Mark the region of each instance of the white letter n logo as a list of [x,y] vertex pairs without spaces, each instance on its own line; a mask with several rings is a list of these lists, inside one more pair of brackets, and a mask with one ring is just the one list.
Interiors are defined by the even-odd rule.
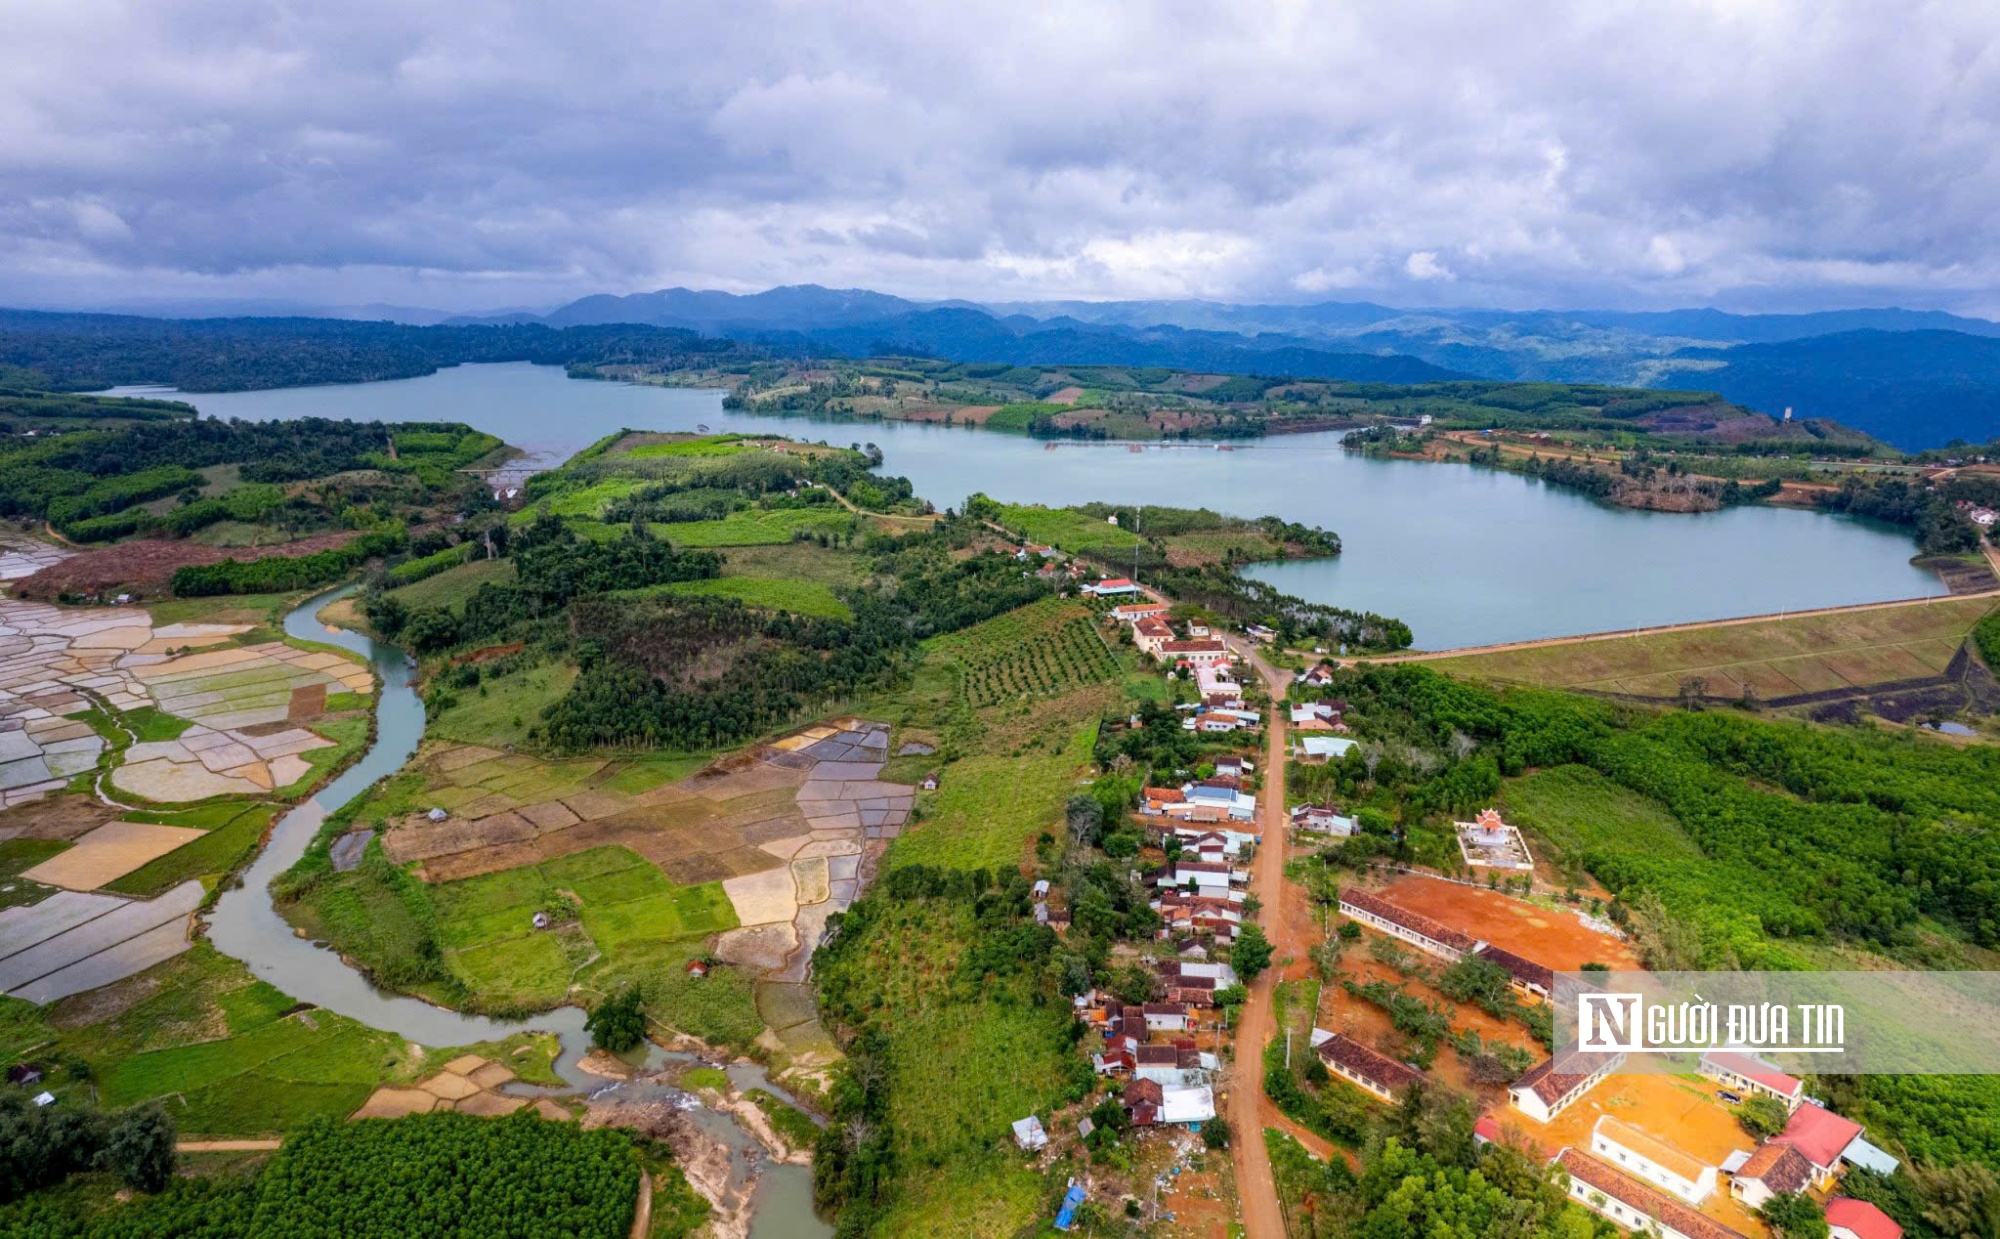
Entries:
[[1638,1017],[1641,995],[1592,993],[1579,995],[1579,1041],[1581,1049],[1596,1051],[1637,1051],[1643,1049],[1638,1040],[1641,1034]]

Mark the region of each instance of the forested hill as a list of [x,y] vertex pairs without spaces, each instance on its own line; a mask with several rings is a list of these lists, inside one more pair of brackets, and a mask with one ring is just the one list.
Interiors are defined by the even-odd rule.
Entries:
[[228,391],[416,377],[460,363],[525,361],[553,365],[627,363],[676,368],[741,362],[769,356],[773,350],[670,328],[623,325],[554,328],[538,324],[416,327],[392,323],[310,318],[233,318],[174,320],[129,316],[0,310],[0,368],[20,387],[76,392],[133,384],[168,384],[189,392]]
[[1955,439],[1980,444],[2000,437],[2000,340],[1953,331],[1892,332],[1864,330],[1783,342],[1747,344],[1727,349],[1688,350],[1677,357],[1723,363],[1694,376],[1729,399],[1776,416],[1790,405],[1803,417],[1831,417],[1908,450],[1937,447]]

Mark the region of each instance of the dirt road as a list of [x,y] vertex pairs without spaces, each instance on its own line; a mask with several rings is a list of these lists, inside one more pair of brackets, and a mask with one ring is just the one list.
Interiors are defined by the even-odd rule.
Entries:
[[1287,844],[1284,779],[1287,716],[1280,708],[1289,680],[1244,645],[1230,643],[1264,679],[1274,699],[1267,730],[1267,749],[1259,808],[1262,837],[1253,866],[1251,889],[1262,904],[1262,925],[1274,948],[1273,964],[1252,983],[1237,1029],[1226,1116],[1230,1125],[1237,1190],[1247,1239],[1283,1239],[1285,1224],[1262,1134],[1274,1109],[1263,1094],[1262,1051],[1276,1033],[1274,995],[1282,970],[1277,962],[1303,949],[1283,894]]

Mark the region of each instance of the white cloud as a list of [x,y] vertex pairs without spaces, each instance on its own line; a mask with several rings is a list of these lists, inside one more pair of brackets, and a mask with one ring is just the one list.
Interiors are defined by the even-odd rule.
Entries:
[[1392,6],[1252,5],[1228,13],[1156,0],[1097,5],[892,1],[861,7],[755,0],[717,7],[680,0],[514,0],[471,10],[430,0],[230,6],[207,0],[23,0],[0,47],[0,284],[14,301],[229,293],[480,306],[681,284],[741,289],[797,281],[876,287],[917,296],[1339,297],[1508,304],[1844,303],[1987,304],[2000,269],[2000,11],[1992,6],[1797,0],[1613,8],[1585,0],[1478,6],[1431,0]]

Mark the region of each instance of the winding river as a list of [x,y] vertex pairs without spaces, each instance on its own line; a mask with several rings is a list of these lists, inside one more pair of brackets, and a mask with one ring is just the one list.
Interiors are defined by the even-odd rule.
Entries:
[[[329,814],[353,800],[378,780],[400,769],[416,751],[424,730],[424,707],[411,685],[412,667],[402,651],[350,630],[328,627],[316,618],[319,610],[356,588],[352,584],[314,597],[284,616],[284,632],[295,639],[340,646],[369,660],[380,682],[374,742],[350,768],[278,821],[265,848],[244,873],[242,885],[222,894],[208,919],[208,938],[218,950],[245,963],[254,974],[293,997],[428,1047],[446,1047],[499,1039],[527,1030],[556,1033],[563,1044],[555,1066],[569,1089],[518,1091],[573,1092],[605,1087],[607,1082],[579,1070],[577,1063],[589,1047],[582,1009],[566,1006],[524,1021],[508,1022],[454,1012],[414,998],[383,993],[332,950],[299,937],[273,907],[269,883],[302,857]],[[834,1232],[811,1212],[811,1169],[769,1162],[758,1174],[750,1239],[819,1239]],[[729,1147],[733,1174],[749,1174],[757,1160],[755,1140],[726,1114],[700,1109],[690,1115],[703,1131]],[[739,1089],[754,1086],[778,1091],[755,1069],[731,1068]],[[658,1067],[669,1055],[654,1046],[647,1059]]]
[[1338,559],[1259,565],[1248,571],[1306,599],[1403,618],[1422,648],[1435,649],[1940,594],[1939,581],[1908,563],[1915,549],[1908,532],[1812,512],[1755,506],[1691,515],[1620,510],[1519,475],[1463,466],[1371,459],[1344,452],[1336,434],[1291,435],[1224,444],[1164,445],[1053,443],[967,427],[746,414],[723,410],[721,391],[570,380],[562,369],[519,364],[457,366],[420,379],[239,393],[181,395],[205,414],[259,420],[312,416],[353,419],[465,421],[529,452],[531,465],[550,465],[619,428],[772,432],[842,444],[871,441],[883,448],[886,472],[910,477],[920,495],[945,508],[978,490],[1007,501],[1065,505],[1093,500],[1209,508],[1240,516],[1273,515],[1339,532],[1346,548]]

